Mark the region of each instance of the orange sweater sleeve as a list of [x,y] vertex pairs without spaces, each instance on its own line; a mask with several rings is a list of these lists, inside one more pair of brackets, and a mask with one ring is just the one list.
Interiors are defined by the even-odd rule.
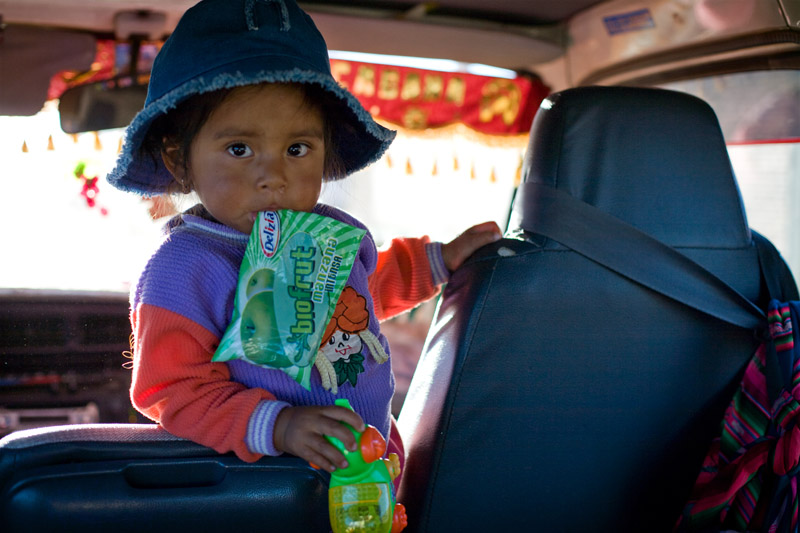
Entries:
[[250,416],[262,400],[275,400],[274,396],[264,389],[250,388],[230,380],[227,364],[210,361],[219,339],[202,326],[168,310],[142,303],[132,314],[134,362],[130,400],[137,409],[175,435],[200,443],[222,453],[232,451],[243,460],[251,462],[262,456],[250,451],[245,442]]
[[430,261],[426,249],[429,242],[428,236],[421,238],[395,238],[389,248],[378,252],[377,266],[374,272],[369,278],[369,289],[373,298],[376,317],[380,320],[387,319],[408,310],[437,295],[440,288],[434,284]]

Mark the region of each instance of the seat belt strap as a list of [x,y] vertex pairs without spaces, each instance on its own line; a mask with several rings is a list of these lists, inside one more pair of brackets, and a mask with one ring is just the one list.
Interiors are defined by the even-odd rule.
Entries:
[[553,239],[580,254],[642,285],[695,309],[740,327],[754,329],[765,324],[765,313],[740,293],[706,269],[683,254],[625,222],[552,186],[525,181],[520,187],[517,200],[531,207],[524,209],[519,225],[522,229]]

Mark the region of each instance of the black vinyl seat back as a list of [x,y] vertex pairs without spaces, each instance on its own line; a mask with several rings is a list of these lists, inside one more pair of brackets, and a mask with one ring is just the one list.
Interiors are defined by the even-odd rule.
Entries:
[[293,456],[265,457],[255,463],[245,463],[231,454],[220,455],[208,448],[173,436],[154,424],[91,424],[15,432],[0,440],[0,531],[6,533],[61,532],[228,531],[329,531],[327,494],[329,474],[311,468],[306,461]]
[[[589,86],[557,93],[545,100],[534,121],[524,167],[524,180],[511,220],[518,238],[507,238],[482,249],[452,276],[445,290],[398,422],[406,444],[407,459],[399,497],[408,510],[411,531],[670,531],[690,490],[710,441],[718,433],[721,416],[757,343],[752,331],[723,322],[647,288],[550,239],[514,226],[539,207],[522,193],[527,182],[549,185],[631,224],[693,259],[753,301],[766,305],[756,251],[716,116],[707,104],[691,96],[664,90]],[[798,295],[791,275],[780,257],[779,277],[787,299]]]

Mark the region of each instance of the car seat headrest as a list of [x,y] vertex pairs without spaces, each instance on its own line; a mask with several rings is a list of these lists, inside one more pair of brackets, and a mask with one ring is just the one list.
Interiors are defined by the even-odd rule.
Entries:
[[[750,235],[741,198],[717,118],[710,106],[696,97],[669,90],[623,87],[583,87],[555,93],[543,101],[533,123],[523,169],[523,189],[527,181],[548,184],[621,219],[669,245],[695,247],[741,247],[750,244]],[[518,194],[510,229],[514,230],[521,213],[537,207],[526,203],[524,194]]]

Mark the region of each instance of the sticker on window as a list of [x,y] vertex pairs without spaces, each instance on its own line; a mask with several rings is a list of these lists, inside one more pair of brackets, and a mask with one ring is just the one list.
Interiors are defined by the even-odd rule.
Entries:
[[611,35],[647,29],[655,27],[655,24],[649,9],[641,9],[641,10],[604,17],[603,21],[608,32]]

